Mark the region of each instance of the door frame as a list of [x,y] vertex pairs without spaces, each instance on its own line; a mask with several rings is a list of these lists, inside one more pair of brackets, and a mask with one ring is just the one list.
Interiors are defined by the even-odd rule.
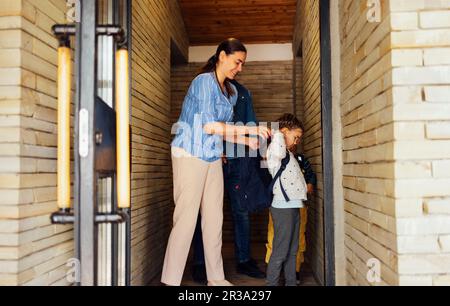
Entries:
[[[82,1],[81,6],[80,23],[77,23],[76,50],[76,74],[77,78],[75,116],[75,132],[77,136],[74,146],[75,150],[75,182],[74,186],[75,202],[74,208],[75,214],[75,245],[76,255],[80,262],[80,284],[84,286],[94,286],[97,278],[97,268],[96,264],[97,250],[95,215],[97,214],[96,203],[96,183],[94,168],[95,163],[94,122],[94,116],[95,100],[97,96],[96,81],[96,47],[97,43],[96,34],[96,1]],[[80,129],[86,130],[86,139],[88,150],[87,154],[84,158],[80,158],[80,143]],[[82,109],[87,118],[81,118],[80,112]],[[84,123],[80,124],[81,119]]]
[[320,9],[320,35],[321,75],[322,135],[323,180],[324,222],[324,246],[325,286],[336,286],[335,232],[334,207],[334,174],[333,151],[333,126],[332,103],[332,72],[331,47],[330,0],[321,0],[319,5]]
[[[132,90],[133,86],[132,79],[132,47],[133,43],[132,36],[132,0],[128,0],[127,3],[126,16],[127,14],[127,25],[126,23],[127,30],[126,34],[127,40],[127,45],[129,57],[129,77],[130,91],[129,90],[130,97],[129,114],[131,124],[132,120]],[[125,282],[126,287],[131,285],[131,260],[132,256],[131,245],[132,232],[131,219],[131,212],[132,206],[130,207],[126,231],[126,254],[125,266],[126,271]],[[132,125],[130,125],[130,151],[131,153],[133,149],[132,142]],[[132,154],[130,153],[130,174],[134,173],[133,172]]]

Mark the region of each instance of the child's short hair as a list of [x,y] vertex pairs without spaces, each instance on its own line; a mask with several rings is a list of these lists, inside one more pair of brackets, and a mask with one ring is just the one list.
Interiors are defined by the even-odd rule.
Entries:
[[279,128],[281,129],[286,128],[290,130],[297,129],[301,129],[304,133],[304,127],[302,123],[295,115],[291,114],[284,114],[284,115],[280,117],[277,121],[279,124]]

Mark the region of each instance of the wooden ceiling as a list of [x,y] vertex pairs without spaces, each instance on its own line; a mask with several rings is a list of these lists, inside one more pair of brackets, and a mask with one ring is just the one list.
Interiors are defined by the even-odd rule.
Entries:
[[226,39],[231,37],[239,39],[245,44],[254,43],[285,43],[292,42],[293,36],[297,0],[178,0],[182,11],[183,16],[190,40],[190,45],[194,46],[205,45],[216,45]]

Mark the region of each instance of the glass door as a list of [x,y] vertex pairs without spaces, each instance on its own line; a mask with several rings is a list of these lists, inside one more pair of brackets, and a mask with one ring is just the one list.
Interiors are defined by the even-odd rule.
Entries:
[[52,222],[57,223],[73,223],[75,228],[75,254],[80,264],[78,284],[85,285],[118,286],[130,284],[130,166],[130,132],[129,119],[130,115],[129,48],[130,44],[128,37],[130,22],[131,0],[86,0],[77,2],[80,15],[76,23],[68,25],[55,25],[53,29],[60,42],[58,77],[58,110],[62,115],[58,117],[58,131],[61,135],[70,133],[70,86],[71,82],[70,57],[70,43],[74,40],[76,90],[74,118],[74,172],[73,192],[74,204],[71,208],[68,199],[70,195],[70,155],[70,144],[65,141],[58,142],[58,204],[61,210],[52,215]]

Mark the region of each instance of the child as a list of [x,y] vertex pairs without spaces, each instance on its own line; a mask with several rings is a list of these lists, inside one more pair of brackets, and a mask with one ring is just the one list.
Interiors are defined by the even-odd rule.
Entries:
[[300,141],[303,133],[303,127],[299,120],[293,115],[289,114],[285,114],[278,120],[280,130],[274,133],[272,140],[267,152],[267,162],[271,176],[276,177],[279,173],[283,163],[287,162],[285,170],[281,174],[275,184],[273,190],[274,196],[271,209],[271,215],[273,222],[274,229],[273,250],[268,264],[266,281],[268,286],[278,286],[281,270],[283,267],[286,282],[286,286],[297,286],[296,274],[297,254],[299,246],[300,212],[300,208],[304,207],[303,202],[307,200],[308,187],[301,169],[300,165],[292,151]]
[[[308,213],[306,206],[300,209],[300,226],[299,243],[299,247],[297,255],[297,263],[296,267],[297,275],[297,282],[299,284],[301,267],[304,262],[304,254],[306,250],[306,229]],[[297,145],[292,147],[291,152],[294,153],[299,163],[305,178],[307,184],[308,196],[313,196],[315,189],[317,185],[317,177],[308,159],[302,154],[296,154],[297,150]],[[272,252],[272,245],[274,234],[273,223],[271,215],[269,213],[268,235],[266,247],[267,249],[265,261],[268,265]],[[304,129],[302,126],[302,130],[304,133]]]

